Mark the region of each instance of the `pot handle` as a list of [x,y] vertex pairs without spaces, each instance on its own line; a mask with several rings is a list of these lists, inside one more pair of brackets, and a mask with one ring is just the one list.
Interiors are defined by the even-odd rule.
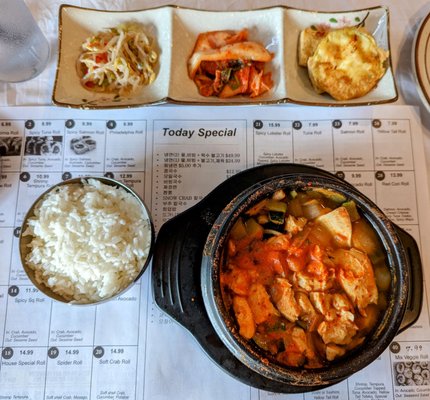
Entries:
[[397,334],[401,333],[415,323],[420,315],[423,299],[423,276],[421,260],[418,246],[415,240],[411,235],[401,228],[394,224],[395,229],[402,244],[405,250],[408,272],[409,288],[405,312]]

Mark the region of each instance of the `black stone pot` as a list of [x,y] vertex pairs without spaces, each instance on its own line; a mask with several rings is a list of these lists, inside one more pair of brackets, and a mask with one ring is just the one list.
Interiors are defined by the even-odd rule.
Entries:
[[[232,376],[249,385],[272,392],[295,393],[316,390],[339,382],[371,363],[385,350],[396,335],[413,324],[418,319],[422,302],[422,270],[417,244],[411,236],[386,218],[376,205],[346,182],[332,174],[316,168],[294,164],[272,164],[243,171],[222,183],[198,204],[164,224],[158,235],[153,260],[153,279],[154,297],[158,306],[191,332],[211,359]],[[262,362],[268,357],[261,349],[240,337],[233,317],[223,306],[219,281],[219,269],[225,241],[229,230],[243,211],[278,188],[299,188],[309,184],[333,189],[354,200],[361,212],[377,232],[387,254],[387,261],[392,277],[390,296],[387,310],[379,324],[363,345],[327,367],[311,370],[284,367],[274,362]]]

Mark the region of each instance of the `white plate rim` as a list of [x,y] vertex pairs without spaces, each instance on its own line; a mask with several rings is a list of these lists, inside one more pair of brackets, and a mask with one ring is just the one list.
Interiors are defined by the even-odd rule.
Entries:
[[[425,60],[426,48],[430,46],[430,11],[423,19],[414,38],[412,49],[412,68],[414,77],[418,85],[417,88],[418,93],[423,103],[430,113],[430,66],[426,69],[426,65],[421,65],[419,59],[423,50],[423,56]],[[426,90],[424,81],[426,79],[429,90]],[[429,31],[425,37],[424,35],[424,31],[427,27]]]

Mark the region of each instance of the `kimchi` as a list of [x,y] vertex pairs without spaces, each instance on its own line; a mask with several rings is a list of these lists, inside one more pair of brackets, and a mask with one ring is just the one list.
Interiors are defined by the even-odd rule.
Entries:
[[246,95],[252,97],[256,97],[270,90],[273,86],[271,72],[264,72],[265,64],[273,59],[273,53],[269,52],[264,46],[259,43],[248,40],[248,31],[245,29],[240,31],[215,31],[202,33],[198,37],[192,54],[188,61],[188,71],[190,78],[194,80],[200,94],[206,97],[215,96],[222,98],[228,98],[238,95]]

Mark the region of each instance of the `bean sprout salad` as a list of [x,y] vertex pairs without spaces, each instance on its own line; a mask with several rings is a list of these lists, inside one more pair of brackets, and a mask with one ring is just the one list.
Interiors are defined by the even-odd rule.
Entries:
[[86,39],[82,46],[82,52],[78,60],[78,68],[81,78],[81,83],[86,89],[99,92],[114,93],[121,95],[127,95],[133,93],[141,87],[152,83],[156,76],[155,67],[158,59],[158,55],[154,48],[152,39],[145,34],[141,25],[133,23],[118,26],[99,33]]

